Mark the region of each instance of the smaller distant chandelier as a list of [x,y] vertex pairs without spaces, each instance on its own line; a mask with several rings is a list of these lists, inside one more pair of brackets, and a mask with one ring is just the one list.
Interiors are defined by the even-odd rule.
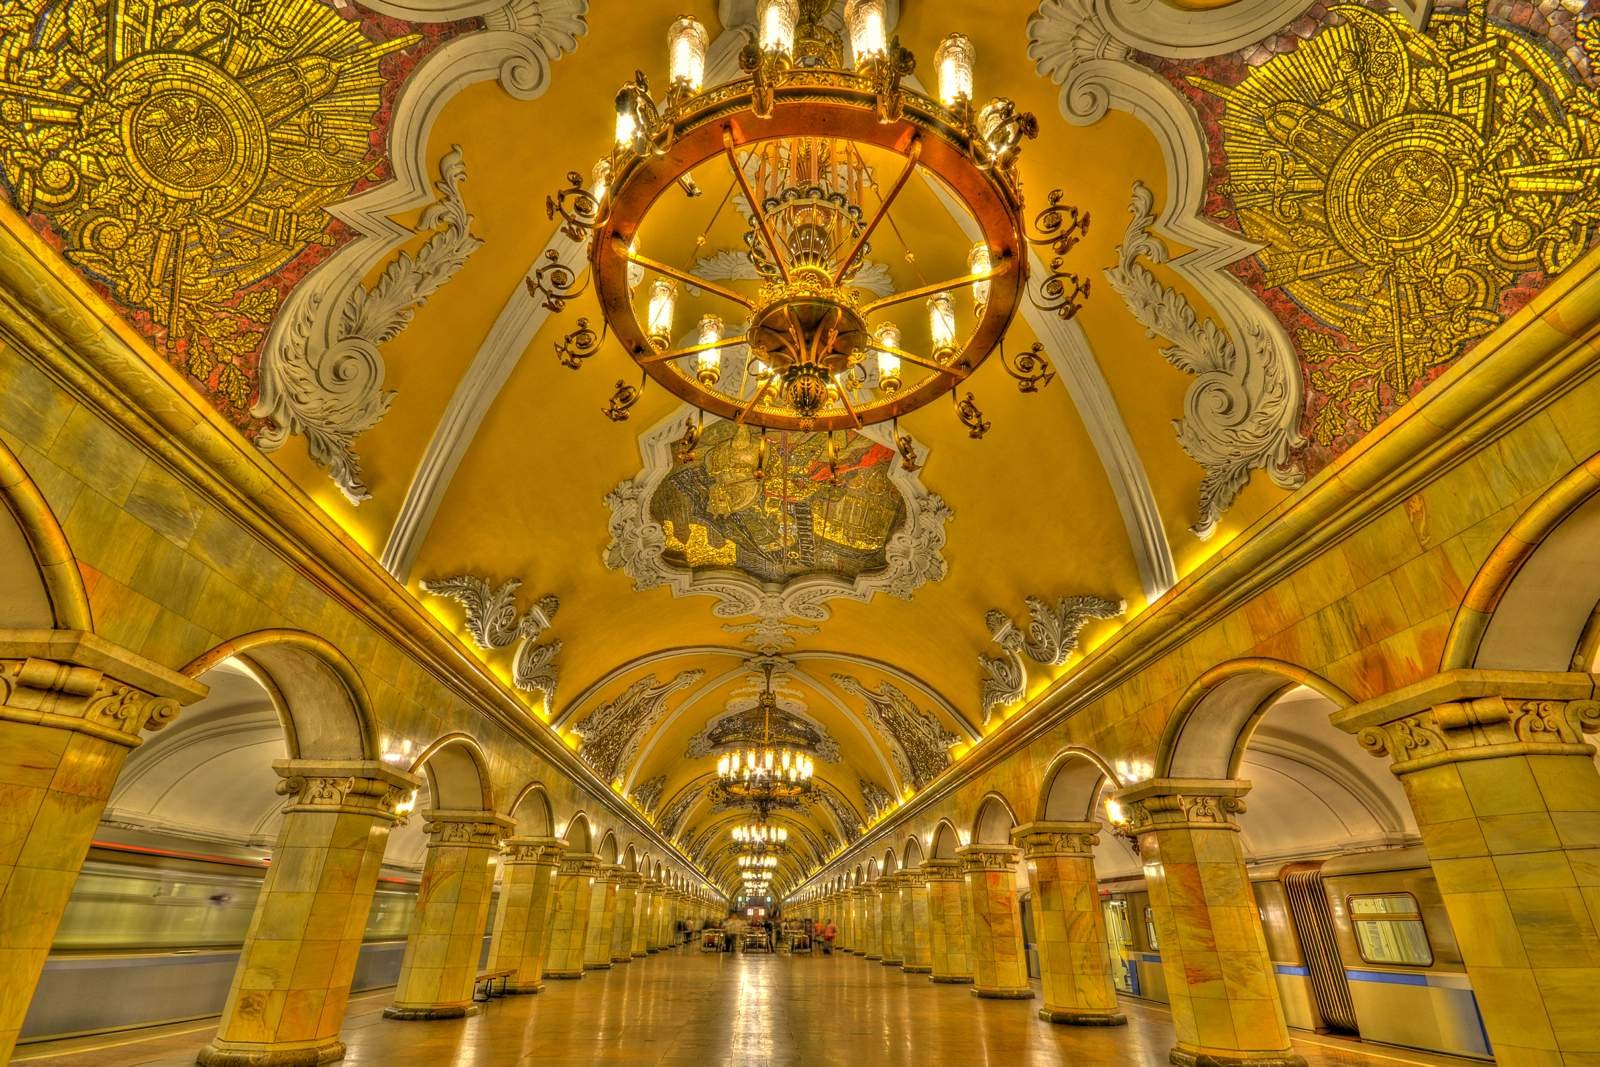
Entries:
[[729,796],[763,802],[799,796],[810,788],[814,770],[814,759],[804,751],[771,743],[771,722],[776,703],[771,687],[772,664],[764,664],[765,684],[758,705],[763,712],[764,730],[761,744],[720,756],[717,763],[717,775]]
[[760,855],[746,854],[738,856],[737,863],[741,869],[754,872],[776,869],[778,863],[778,857],[771,855]]
[[772,826],[762,821],[735,826],[730,833],[735,843],[749,846],[757,850],[770,849],[780,849],[787,844],[789,830],[780,826]]
[[[611,338],[639,371],[638,383],[621,379],[603,413],[622,422],[651,381],[707,414],[766,429],[849,430],[893,420],[947,395],[973,438],[990,428],[965,385],[993,352],[1024,394],[1036,392],[1055,376],[1041,344],[1007,354],[1003,338],[1025,298],[1043,313],[1069,320],[1089,293],[1089,281],[1063,268],[1064,257],[1086,231],[1089,219],[1052,190],[1027,226],[1018,165],[1023,142],[1038,135],[1037,120],[1004,97],[978,104],[973,42],[961,33],[947,33],[934,55],[936,92],[923,92],[909,82],[916,60],[890,33],[886,0],[848,0],[842,33],[828,25],[831,0],[755,0],[755,35],[739,55],[740,76],[708,80],[709,35],[694,17],[681,16],[668,27],[666,88],[654,94],[641,71],[615,95],[613,147],[586,178],[576,171],[545,206],[570,239],[587,243],[587,275],[552,251],[527,280],[528,291],[555,314],[591,287],[602,318],[597,330],[586,316],[555,346],[561,364],[576,369]],[[897,220],[891,209],[908,187],[910,204],[934,190],[950,217]],[[742,263],[732,276],[704,269],[711,239]],[[721,204],[714,212],[686,211],[678,191]],[[690,248],[669,238],[687,229],[697,237]],[[686,432],[686,451],[699,436],[695,423]]]

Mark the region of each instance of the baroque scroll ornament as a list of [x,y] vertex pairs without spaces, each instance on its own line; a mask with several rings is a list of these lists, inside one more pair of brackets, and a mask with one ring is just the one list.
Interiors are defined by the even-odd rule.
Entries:
[[606,781],[619,777],[632,762],[632,757],[642,737],[665,713],[667,701],[673,694],[697,682],[704,674],[704,670],[694,669],[681,672],[669,681],[660,683],[653,673],[636,681],[620,696],[592,711],[576,724],[574,731],[583,739],[578,750],[580,756]]
[[0,8],[0,173],[19,211],[42,214],[60,237],[66,258],[105,284],[143,330],[236,416],[244,414],[251,391],[248,365],[279,302],[279,289],[262,283],[309,247],[329,241],[327,206],[347,195],[373,168],[371,139],[382,102],[382,58],[420,42],[415,34],[375,43],[332,6],[313,0],[112,3],[93,0],[49,0]]
[[985,622],[993,641],[1000,646],[1004,654],[1000,657],[981,656],[980,702],[985,722],[998,709],[1019,704],[1026,694],[1027,672],[1024,655],[1038,663],[1051,666],[1062,666],[1078,648],[1081,630],[1092,619],[1110,620],[1122,616],[1127,608],[1125,602],[1089,595],[1059,597],[1053,607],[1041,598],[1029,596],[1024,599],[1029,612],[1029,622],[1025,631],[1001,610],[993,609],[986,613]]
[[441,159],[438,199],[423,212],[415,232],[432,234],[415,254],[402,251],[370,288],[358,286],[349,292],[336,314],[325,314],[322,292],[302,304],[294,319],[272,335],[262,357],[259,398],[252,413],[270,423],[256,443],[264,452],[278,449],[291,433],[304,436],[312,459],[323,467],[353,505],[370,498],[353,445],[355,438],[375,426],[387,412],[396,394],[383,388],[385,368],[379,347],[401,333],[427,298],[449,281],[483,242],[469,232],[473,220],[461,200],[460,186],[467,176],[460,148],[455,146]]
[[[1551,276],[1573,264],[1590,247],[1600,222],[1600,97],[1539,42],[1488,20],[1485,0],[1474,0],[1462,10],[1434,12],[1423,34],[1403,18],[1348,4],[1330,9],[1345,20],[1252,70],[1233,87],[1196,77],[1191,82],[1225,102],[1221,125],[1230,176],[1225,187],[1244,233],[1265,246],[1260,255],[1267,285],[1281,288],[1317,323],[1299,329],[1296,339],[1312,385],[1326,398],[1313,414],[1312,436],[1322,446],[1370,428],[1506,317],[1508,292],[1538,275]],[[1600,56],[1600,39],[1587,21],[1577,33],[1592,65]]]
[[881,682],[876,690],[870,690],[856,678],[843,674],[833,674],[832,679],[840,688],[864,701],[864,712],[869,721],[891,741],[893,757],[903,778],[919,789],[950,765],[949,749],[962,739],[947,731],[932,713],[923,711],[903,692],[890,682]]
[[512,662],[512,685],[521,691],[542,693],[546,713],[552,709],[560,671],[555,661],[563,646],[558,638],[539,645],[539,639],[549,628],[560,606],[559,598],[551,594],[544,595],[526,614],[518,615],[516,595],[522,584],[520,579],[511,578],[496,589],[486,580],[471,574],[447,578],[424,580],[418,584],[425,594],[454,600],[466,609],[464,625],[475,646],[486,651],[501,649],[519,640]]
[[1271,337],[1254,328],[1238,339],[1232,338],[1214,320],[1200,317],[1185,296],[1161,282],[1139,258],[1158,264],[1167,262],[1167,250],[1150,232],[1155,219],[1151,189],[1136,180],[1130,208],[1131,221],[1118,251],[1118,264],[1106,270],[1105,277],[1149,335],[1167,342],[1159,351],[1169,363],[1196,378],[1187,395],[1185,417],[1174,423],[1181,446],[1206,472],[1199,491],[1199,515],[1190,528],[1201,539],[1210,536],[1255,469],[1265,470],[1277,485],[1292,489],[1303,481],[1303,473],[1293,464],[1292,451],[1303,443],[1296,428],[1300,413],[1293,361],[1277,351]]

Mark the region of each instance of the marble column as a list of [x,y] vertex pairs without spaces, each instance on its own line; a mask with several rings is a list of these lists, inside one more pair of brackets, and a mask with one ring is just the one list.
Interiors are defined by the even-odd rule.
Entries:
[[643,878],[635,872],[623,871],[618,877],[617,895],[612,933],[612,963],[628,963],[632,961],[632,945],[637,914],[637,894]]
[[213,1067],[298,1067],[341,1059],[344,1048],[339,1036],[389,832],[396,820],[395,805],[419,786],[421,780],[376,761],[279,760],[272,767],[282,779],[277,788],[289,798],[214,1040],[198,1055],[198,1062]]
[[863,887],[862,912],[865,929],[864,948],[864,957],[869,960],[881,961],[883,957],[882,897],[878,882],[874,881]]
[[112,787],[129,751],[141,743],[141,732],[160,728],[174,719],[180,703],[191,703],[206,692],[202,685],[84,632],[11,630],[0,637],[0,991],[0,1064],[9,1058],[66,905]]
[[886,966],[900,966],[904,963],[900,944],[902,934],[900,916],[900,882],[897,874],[883,876],[877,884],[881,928],[882,964]]
[[458,1018],[477,1012],[472,998],[491,897],[493,870],[489,860],[498,852],[502,838],[516,825],[511,820],[482,811],[433,810],[424,816],[427,839],[426,858],[393,1005],[384,1010],[384,1018],[407,1020]]
[[1011,837],[1021,847],[1033,892],[1033,913],[1044,997],[1039,1016],[1047,1021],[1077,1025],[1123,1025],[1127,1019],[1120,1011],[1110,969],[1109,948],[1092,855],[1101,827],[1098,822],[1035,822],[1016,827]]
[[973,845],[957,850],[965,881],[974,995],[997,999],[1029,999],[1035,995],[1029,985],[1015,875],[1019,850],[1009,845]]
[[594,857],[588,853],[568,852],[562,856],[557,874],[544,977],[548,979],[581,979],[584,972],[583,968],[592,898]]
[[902,954],[906,973],[931,974],[931,916],[929,887],[925,872],[919,867],[900,872],[900,910],[902,926]]
[[922,868],[928,883],[930,926],[930,952],[931,982],[969,985],[973,979],[969,937],[967,931],[965,897],[965,882],[960,861],[955,859],[931,859],[925,861]]
[[630,945],[630,953],[633,958],[642,958],[647,955],[648,929],[651,911],[651,898],[654,883],[645,877],[636,888],[635,917],[632,941]]
[[532,994],[541,991],[556,873],[565,847],[558,838],[512,837],[503,842],[500,861],[502,876],[500,901],[496,914],[488,968],[492,970],[510,970],[514,972],[506,985],[507,993]]
[[597,864],[594,873],[583,966],[588,970],[606,970],[612,967],[612,947],[614,938],[619,879],[622,869],[619,865]]
[[854,889],[846,889],[839,894],[838,901],[840,935],[839,944],[842,950],[853,954],[857,953],[857,940],[855,916],[856,908],[856,901]]
[[1600,1017],[1594,1010],[1595,989],[1600,988],[1600,777],[1587,734],[1600,729],[1597,677],[1585,674],[1455,670],[1335,714],[1333,723],[1354,733],[1370,754],[1387,757],[1403,785],[1417,822],[1497,1063],[1577,1066],[1600,1062]]
[[1122,790],[1116,797],[1128,813],[1129,828],[1137,835],[1177,1039],[1170,1059],[1179,1065],[1260,1064],[1303,1064],[1303,1059],[1292,1052],[1277,987],[1243,853],[1237,820],[1249,784],[1237,781],[1156,779]]

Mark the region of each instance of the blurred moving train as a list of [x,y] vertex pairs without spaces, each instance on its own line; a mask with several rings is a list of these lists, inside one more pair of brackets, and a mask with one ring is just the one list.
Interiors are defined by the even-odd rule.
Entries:
[[[1292,1027],[1454,1055],[1488,1059],[1493,1054],[1425,850],[1416,846],[1344,855],[1324,861],[1298,862],[1251,869],[1254,891],[1287,1022]],[[1101,890],[1115,983],[1123,994],[1163,1003],[1168,1000],[1159,940],[1142,878],[1103,883]]]
[[[1488,1041],[1434,878],[1420,846],[1252,869],[1253,882],[1287,1020],[1293,1027],[1449,1054],[1490,1058]],[[194,843],[145,835],[132,842],[99,842],[90,852],[24,1025],[23,1041],[201,1018],[220,1014],[266,866],[260,851],[217,846],[199,854]],[[1156,1002],[1167,1001],[1159,943],[1142,878],[1104,883],[1102,897],[1116,983],[1124,994]],[[395,984],[416,896],[416,872],[387,868],[379,881],[354,982],[356,992]],[[1024,900],[1024,926],[1032,949],[1031,901]]]
[[[22,1042],[209,1017],[221,1013],[267,866],[261,851],[141,835],[136,843],[99,841],[90,849],[22,1029]],[[380,877],[353,983],[355,992],[395,985],[417,895],[416,872],[386,868]],[[493,903],[485,933],[493,924]]]

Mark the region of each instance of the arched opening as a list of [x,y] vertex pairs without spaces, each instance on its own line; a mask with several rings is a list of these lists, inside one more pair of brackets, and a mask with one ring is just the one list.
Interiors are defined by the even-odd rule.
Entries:
[[1475,668],[1556,672],[1593,669],[1600,660],[1600,536],[1600,455],[1593,456],[1559,481],[1523,513],[1486,560],[1466,592],[1447,641],[1440,669]]
[[634,845],[629,844],[624,852],[623,863],[624,869],[629,872],[637,872],[639,863],[639,855]]
[[597,854],[601,863],[608,865],[615,865],[618,860],[618,851],[617,842],[614,832],[608,830],[602,840]]
[[12,451],[0,441],[0,629],[60,629],[89,631],[94,628],[89,602],[76,561],[60,525],[43,496]]
[[[1046,774],[1038,809],[1039,821],[1064,822],[1104,821],[1102,796],[1123,784],[1108,763],[1096,753],[1084,748],[1069,748],[1056,756]],[[1094,853],[1096,874],[1101,879],[1135,876],[1141,873],[1140,861],[1128,842],[1107,831],[1100,835]]]
[[511,807],[510,814],[516,825],[516,835],[526,837],[551,837],[554,832],[554,819],[548,795],[542,784],[533,783],[525,787]]
[[561,835],[569,851],[587,854],[593,853],[594,847],[593,832],[587,815],[580,811],[570,819],[563,830]]
[[880,869],[883,876],[891,876],[897,873],[899,869],[899,861],[893,848],[889,848],[885,852],[880,865]]
[[902,854],[902,870],[911,870],[921,866],[924,860],[924,855],[921,843],[916,837],[909,837],[904,844]]
[[1018,823],[1010,804],[997,793],[991,793],[984,798],[974,819],[971,839],[974,844],[1011,845],[1011,831]]
[[952,860],[956,858],[956,851],[961,845],[959,834],[952,823],[947,819],[941,821],[935,828],[932,840],[931,853],[931,858],[941,860]]

